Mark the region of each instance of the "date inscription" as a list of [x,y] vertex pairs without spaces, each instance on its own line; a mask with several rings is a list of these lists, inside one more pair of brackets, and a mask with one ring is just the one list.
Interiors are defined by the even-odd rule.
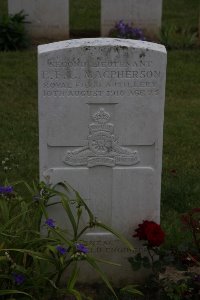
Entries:
[[159,96],[160,90],[159,82],[161,77],[160,71],[153,65],[152,61],[143,61],[129,63],[127,62],[117,62],[113,61],[109,62],[99,61],[95,63],[88,63],[74,60],[72,61],[53,59],[47,59],[47,69],[41,72],[42,86],[42,96],[49,98],[70,98],[93,97],[129,97],[136,96],[140,97],[155,96]]

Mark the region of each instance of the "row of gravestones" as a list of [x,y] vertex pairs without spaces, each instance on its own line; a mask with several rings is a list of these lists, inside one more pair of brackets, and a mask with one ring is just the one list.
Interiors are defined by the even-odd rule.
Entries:
[[[44,38],[54,40],[69,39],[69,0],[8,0],[8,10],[10,14],[15,14],[22,10],[27,14],[27,21],[31,23],[26,24],[28,30],[33,38]],[[142,29],[143,29],[146,35],[153,38],[158,36],[159,30],[161,25],[162,7],[162,0],[101,0],[101,36],[109,36],[109,32],[115,25],[115,23],[123,19],[126,22]]]

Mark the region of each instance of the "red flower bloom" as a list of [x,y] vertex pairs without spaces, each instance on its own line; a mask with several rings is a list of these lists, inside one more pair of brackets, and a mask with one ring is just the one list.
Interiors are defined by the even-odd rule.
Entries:
[[133,237],[137,237],[141,240],[147,240],[146,228],[148,228],[149,224],[153,223],[155,222],[149,221],[143,221],[143,223],[138,225],[138,228],[134,231],[136,231],[136,234],[133,235]]
[[151,223],[151,225],[150,223],[146,229],[147,239],[150,245],[153,246],[157,246],[157,247],[161,245],[164,241],[165,235],[159,224],[153,223],[155,224]]
[[142,224],[139,224],[137,229],[135,230],[136,232],[137,233],[133,235],[133,237],[137,237],[141,240],[145,240],[148,241],[149,245],[154,247],[154,246],[158,247],[159,246],[164,242],[165,234],[159,225],[153,221],[148,221],[144,220]]

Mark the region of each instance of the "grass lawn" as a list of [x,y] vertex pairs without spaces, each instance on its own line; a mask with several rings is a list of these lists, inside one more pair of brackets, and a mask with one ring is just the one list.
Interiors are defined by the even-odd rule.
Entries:
[[176,25],[181,27],[186,26],[190,26],[194,28],[198,28],[198,23],[200,11],[200,5],[199,0],[163,0],[163,25]]
[[[200,49],[168,51],[168,59],[164,137],[162,192],[162,213],[161,220],[166,230],[171,236],[169,243],[180,240],[178,217],[180,213],[199,205],[200,185],[199,181],[200,173],[200,141],[199,137],[200,123],[200,82],[199,78],[200,70]],[[30,183],[34,180],[38,181],[38,134],[37,99],[37,59],[35,50],[21,52],[9,53],[0,53],[0,141],[0,184],[4,181],[6,176],[11,180],[25,179]],[[98,32],[100,4],[99,0],[72,0],[70,12],[72,32],[89,32],[93,35]],[[198,23],[198,0],[164,0],[163,24],[188,24],[196,28]],[[5,165],[4,160],[14,154],[13,162],[7,161],[6,166],[17,164],[19,168],[15,166],[5,175],[4,169]],[[6,0],[0,0],[0,13],[6,12]],[[87,8],[92,5],[91,9]]]
[[[162,214],[161,218],[166,229],[175,239],[178,243],[179,232],[174,232],[175,224],[178,223],[178,215],[190,208],[199,206],[200,182],[199,184],[200,172],[200,155],[199,151],[200,143],[199,133],[200,127],[200,82],[199,78],[200,70],[200,49],[195,51],[168,51],[168,58],[167,80],[166,93],[165,121],[164,132],[163,170],[162,187]],[[176,233],[177,237],[175,238]]]
[[5,165],[1,166],[1,162],[6,160],[5,158],[10,156],[8,151],[15,156],[14,161],[7,162],[8,166],[15,164],[20,165],[18,170],[15,166],[9,173],[8,171],[7,176],[17,180],[17,178],[26,178],[30,182],[31,178],[37,180],[38,178],[38,140],[37,117],[37,75],[36,54],[35,52],[27,51],[28,52],[4,53],[0,53],[0,118],[1,122],[0,131],[0,135],[2,142],[0,146],[0,164],[1,172]]

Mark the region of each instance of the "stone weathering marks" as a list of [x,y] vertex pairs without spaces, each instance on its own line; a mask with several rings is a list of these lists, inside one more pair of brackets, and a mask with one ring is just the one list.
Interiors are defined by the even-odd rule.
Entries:
[[161,26],[162,12],[162,0],[101,0],[101,36],[108,36],[111,29],[113,29],[116,23],[122,20],[126,23],[132,24],[134,27],[138,27],[144,30],[146,36],[151,37],[151,38],[158,37]]
[[[54,184],[60,181],[66,181],[81,193],[99,220],[111,226],[123,234],[131,241],[134,230],[145,218],[159,222],[160,212],[160,196],[162,157],[162,142],[164,111],[166,59],[166,52],[163,46],[156,44],[138,41],[137,40],[101,39],[90,39],[72,40],[39,46],[39,95],[40,161],[40,179]],[[132,273],[126,259],[130,255],[130,251],[113,236],[99,229],[85,233],[84,240],[95,247],[90,251],[102,258],[118,262],[122,264],[120,271],[114,267],[105,267],[110,279],[117,283],[122,280],[127,282],[132,280]],[[54,208],[48,213],[61,225],[68,226],[60,207]],[[88,270],[83,270],[88,273],[87,280],[95,280],[94,274]],[[144,274],[136,273],[137,279],[141,279]]]
[[67,39],[69,36],[69,0],[8,0],[8,10],[9,14],[14,14],[18,13],[23,10],[26,15],[27,21],[30,23],[25,24],[30,34],[33,38],[37,38],[54,40]]

